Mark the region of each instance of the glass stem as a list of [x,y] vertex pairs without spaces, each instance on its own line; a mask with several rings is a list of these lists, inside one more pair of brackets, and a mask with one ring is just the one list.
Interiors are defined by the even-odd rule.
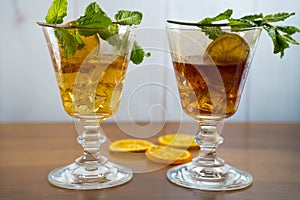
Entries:
[[195,137],[196,142],[198,143],[200,147],[200,151],[199,156],[193,159],[194,164],[204,167],[220,167],[224,165],[224,160],[220,159],[222,158],[217,157],[217,153],[216,151],[219,145],[223,143],[223,138],[219,135],[217,127],[218,127],[218,123],[220,123],[220,121],[212,120],[203,120],[199,122],[200,124],[200,130],[199,134]]
[[82,145],[84,152],[82,156],[76,160],[77,165],[82,165],[86,167],[86,169],[92,170],[96,170],[98,168],[99,164],[104,165],[107,161],[106,157],[101,156],[100,151],[101,144],[105,142],[106,138],[101,132],[100,123],[97,119],[80,119],[80,122],[83,127],[84,131],[82,133],[77,139],[78,143]]

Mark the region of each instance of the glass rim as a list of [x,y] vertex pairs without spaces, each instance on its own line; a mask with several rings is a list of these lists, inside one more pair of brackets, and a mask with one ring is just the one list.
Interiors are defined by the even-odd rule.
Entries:
[[[36,22],[40,27],[49,28],[57,28],[74,29],[78,29],[95,30],[101,30],[106,28],[98,28],[82,27],[77,27],[73,25],[56,24],[52,24],[43,22]],[[123,27],[127,29],[128,28],[134,29],[138,26],[136,25],[121,25],[116,23],[117,26],[121,28]]]
[[167,29],[173,29],[192,30],[201,30],[205,31],[205,30],[209,31],[211,30],[207,28],[216,27],[218,27],[223,29],[224,30],[238,31],[247,30],[253,30],[257,29],[259,30],[263,28],[261,26],[251,27],[246,27],[230,26],[229,23],[204,24],[200,24],[196,22],[185,22],[181,21],[167,20],[166,25],[167,23]]

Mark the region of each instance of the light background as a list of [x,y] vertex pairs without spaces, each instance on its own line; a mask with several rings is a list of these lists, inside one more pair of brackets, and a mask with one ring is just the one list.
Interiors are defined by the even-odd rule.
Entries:
[[[111,18],[120,9],[140,10],[144,15],[144,19],[137,33],[137,39],[146,49],[152,52],[152,57],[147,59],[141,66],[130,64],[120,108],[116,115],[108,120],[127,121],[167,121],[192,120],[181,112],[173,71],[172,71],[166,36],[164,28],[166,19],[177,19],[191,21],[196,21],[208,16],[213,16],[229,8],[233,8],[235,17],[256,13],[296,12],[296,16],[289,19],[288,24],[300,27],[300,0],[251,0],[245,1],[235,0],[111,0],[97,1]],[[42,32],[35,22],[43,21],[52,0],[2,0],[0,8],[0,122],[63,121],[71,121],[70,117],[66,115],[62,107],[51,62]],[[238,112],[228,121],[249,121],[254,122],[271,121],[300,122],[300,83],[300,46],[292,46],[286,52],[286,56],[282,59],[272,53],[272,42],[265,32],[262,33]],[[91,1],[85,0],[69,0],[69,11],[67,20],[77,18],[82,15],[85,8]],[[294,37],[300,42],[300,33]]]

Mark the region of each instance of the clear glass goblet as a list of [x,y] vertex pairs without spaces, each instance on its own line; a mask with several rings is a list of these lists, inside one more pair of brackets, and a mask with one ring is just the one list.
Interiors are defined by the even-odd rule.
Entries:
[[79,122],[83,130],[77,139],[78,143],[82,145],[83,149],[83,155],[75,160],[75,162],[67,166],[56,169],[51,172],[48,177],[49,182],[56,186],[64,188],[85,190],[106,188],[116,186],[128,182],[132,177],[132,170],[122,166],[112,163],[100,153],[100,146],[107,139],[101,131],[100,125],[102,121],[111,116],[117,111],[119,104],[125,77],[126,71],[130,57],[131,48],[134,40],[134,26],[114,26],[118,30],[112,34],[106,29],[71,28],[73,26],[59,26],[39,23],[44,33],[54,69],[64,109],[72,117]]
[[237,110],[245,83],[248,72],[261,31],[261,28],[251,28],[245,29],[231,28],[227,26],[211,26],[201,27],[174,24],[168,23],[167,30],[172,60],[181,101],[181,106],[185,113],[199,122],[200,131],[195,137],[195,141],[200,145],[200,153],[192,162],[172,168],[167,172],[167,176],[170,181],[181,186],[196,189],[212,191],[234,190],[247,187],[251,185],[253,181],[251,174],[235,168],[225,163],[223,159],[219,158],[216,153],[217,148],[223,141],[220,130],[225,118],[232,116]]

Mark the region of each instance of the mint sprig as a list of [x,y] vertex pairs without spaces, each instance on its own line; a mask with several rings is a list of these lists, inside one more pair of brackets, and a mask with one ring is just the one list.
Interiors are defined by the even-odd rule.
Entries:
[[[79,29],[79,34],[83,36],[88,37],[97,34],[104,40],[107,40],[109,43],[117,48],[120,48],[121,41],[119,37],[115,37],[118,33],[118,28],[117,24],[124,25],[137,25],[141,23],[142,19],[142,13],[136,11],[120,10],[115,16],[116,22],[113,22],[108,16],[100,7],[96,2],[91,2],[87,7],[83,16],[79,17],[76,21],[76,23],[71,25],[78,28],[86,28],[85,30]],[[55,31],[56,36],[58,39],[59,43],[67,57],[70,58],[76,53],[76,51],[84,46],[83,42],[78,34],[71,33],[71,30],[63,30],[63,28],[57,28]],[[63,23],[63,19],[67,14],[67,0],[54,0],[51,6],[48,11],[46,18],[46,22],[50,24],[59,24]],[[130,59],[134,64],[140,64],[144,58],[150,55],[150,53],[146,53],[135,40]]]
[[240,18],[232,18],[233,11],[232,9],[228,9],[214,17],[205,18],[197,23],[190,23],[180,22],[168,20],[168,22],[186,25],[190,25],[197,26],[201,28],[205,28],[206,34],[209,38],[213,40],[225,33],[221,30],[221,26],[228,26],[232,28],[233,31],[236,28],[241,28],[262,27],[268,34],[272,40],[273,44],[273,53],[276,54],[280,53],[280,59],[284,56],[285,49],[289,48],[291,44],[296,45],[300,44],[291,36],[294,34],[300,32],[299,28],[292,26],[276,26],[272,23],[281,22],[292,16],[296,13],[290,13],[284,12],[272,14],[264,15],[262,13],[249,15],[244,16]]
[[239,26],[237,27],[241,28],[254,27],[258,27],[260,26],[264,28],[272,40],[273,44],[273,53],[276,54],[280,53],[280,58],[284,57],[284,53],[285,49],[289,48],[290,44],[299,45],[299,44],[296,40],[291,37],[295,33],[300,32],[300,31],[297,27],[291,26],[276,26],[272,24],[278,22],[283,21],[292,16],[296,14],[295,13],[291,13],[281,12],[283,13],[270,14],[263,16],[263,14],[252,15],[248,15],[243,17],[240,19],[229,19],[229,25],[233,27]]

